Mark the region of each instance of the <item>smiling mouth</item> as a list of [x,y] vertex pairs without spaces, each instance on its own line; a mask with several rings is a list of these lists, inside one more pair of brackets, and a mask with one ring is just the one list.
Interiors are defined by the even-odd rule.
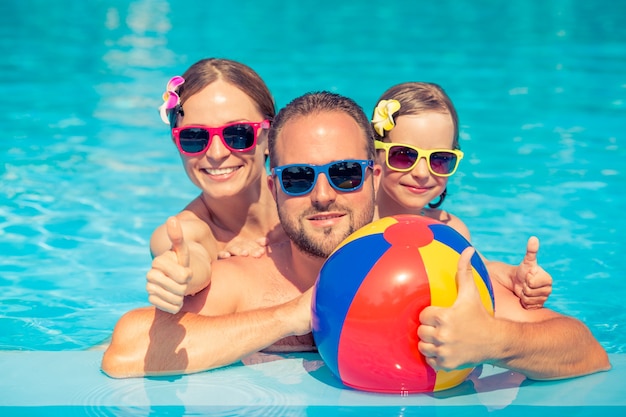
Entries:
[[234,172],[240,168],[241,167],[232,167],[228,168],[205,168],[201,170],[203,171],[209,175],[216,176],[222,175],[226,175]]
[[308,217],[308,220],[315,221],[319,221],[330,220],[342,217],[344,216],[344,214],[338,213],[327,213],[325,214],[318,214]]
[[429,186],[425,186],[410,184],[401,184],[405,187],[415,189],[424,190],[428,190],[434,187]]

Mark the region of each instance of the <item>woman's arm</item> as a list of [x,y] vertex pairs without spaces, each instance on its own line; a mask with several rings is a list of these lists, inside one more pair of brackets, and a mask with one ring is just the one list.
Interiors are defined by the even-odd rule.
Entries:
[[[211,273],[211,263],[216,257],[217,249],[212,256],[204,245],[199,242],[208,240],[208,237],[202,237],[202,230],[188,233],[193,239],[189,239],[183,232],[183,226],[181,220],[176,217],[169,217],[165,224],[155,231],[151,240],[151,249],[154,256],[151,267],[146,276],[146,289],[149,295],[149,302],[159,309],[171,313],[177,313],[183,305],[184,297],[198,292],[209,285]],[[206,227],[205,235],[209,233],[207,225],[200,225]]]

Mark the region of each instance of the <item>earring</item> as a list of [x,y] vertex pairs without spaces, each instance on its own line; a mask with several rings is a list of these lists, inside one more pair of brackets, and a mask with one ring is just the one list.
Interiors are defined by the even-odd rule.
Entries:
[[434,203],[430,203],[428,204],[429,208],[434,209],[439,207],[442,205],[447,194],[447,187],[440,195],[438,201]]

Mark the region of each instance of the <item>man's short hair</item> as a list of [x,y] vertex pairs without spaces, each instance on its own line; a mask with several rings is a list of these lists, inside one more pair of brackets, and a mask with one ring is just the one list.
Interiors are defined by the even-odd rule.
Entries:
[[283,126],[290,120],[294,118],[324,112],[341,112],[345,113],[353,118],[361,128],[366,144],[368,159],[375,159],[375,149],[374,145],[375,133],[368,118],[361,107],[353,100],[349,98],[338,94],[325,91],[307,93],[293,100],[280,110],[274,119],[271,125],[268,136],[268,144],[271,168],[278,166],[278,155],[276,155],[276,140]]

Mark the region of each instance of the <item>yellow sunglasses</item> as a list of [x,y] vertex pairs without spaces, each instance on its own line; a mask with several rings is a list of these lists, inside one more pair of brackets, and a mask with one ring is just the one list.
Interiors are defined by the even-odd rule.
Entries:
[[401,172],[407,172],[413,170],[421,158],[425,158],[430,172],[435,176],[446,177],[453,175],[458,167],[459,162],[463,157],[463,152],[459,150],[441,149],[434,149],[426,150],[405,144],[393,143],[387,143],[376,140],[375,143],[376,150],[385,150],[386,154],[386,164],[390,169]]

